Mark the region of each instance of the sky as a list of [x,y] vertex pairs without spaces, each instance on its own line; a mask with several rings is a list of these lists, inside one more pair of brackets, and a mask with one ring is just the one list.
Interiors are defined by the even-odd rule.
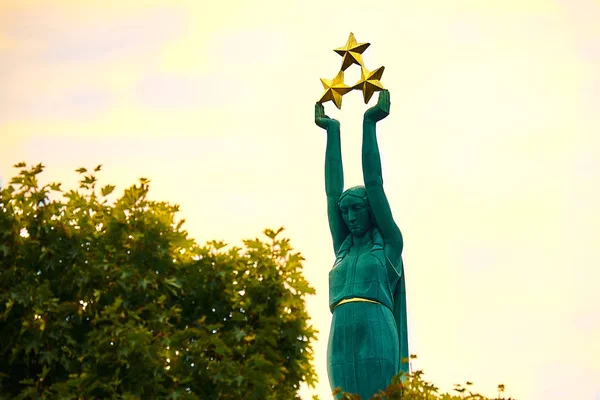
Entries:
[[[326,371],[326,349],[331,317],[328,307],[328,272],[335,258],[327,221],[324,182],[325,133],[314,124],[314,104],[324,91],[318,78],[334,78],[342,60],[332,49],[343,46],[352,31],[359,42],[372,43],[362,56],[368,69],[386,66],[381,82],[391,92],[391,114],[377,126],[385,190],[403,237],[411,353],[419,355],[412,365],[443,390],[451,390],[453,383],[474,382],[477,390],[492,396],[498,383],[506,384],[506,394],[521,399],[600,399],[600,214],[600,3],[596,0],[561,0],[349,1],[132,1],[0,0],[0,180],[7,183],[16,171],[11,166],[20,161],[45,164],[44,180],[76,186],[76,168],[104,165],[99,181],[114,184],[122,191],[144,176],[151,180],[151,198],[180,204],[188,232],[200,243],[215,239],[240,246],[242,239],[261,236],[264,229],[284,227],[293,247],[305,256],[304,273],[317,293],[306,301],[312,324],[320,333],[314,347],[319,386],[301,389],[304,400],[316,393],[326,400],[330,392]],[[377,101],[377,93],[367,106],[357,91],[344,96],[341,110],[326,102],[326,113],[341,122],[345,188],[361,184],[361,126],[363,112]],[[355,65],[345,72],[348,85],[358,80],[360,71]]]

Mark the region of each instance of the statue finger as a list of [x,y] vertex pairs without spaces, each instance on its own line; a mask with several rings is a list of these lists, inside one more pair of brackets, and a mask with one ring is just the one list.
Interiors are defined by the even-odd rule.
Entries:
[[383,98],[383,105],[385,110],[388,111],[389,111],[390,105],[390,100],[389,91],[385,90],[382,94]]

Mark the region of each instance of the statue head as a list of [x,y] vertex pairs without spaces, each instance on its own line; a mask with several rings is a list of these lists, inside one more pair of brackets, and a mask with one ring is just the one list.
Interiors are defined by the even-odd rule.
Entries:
[[338,205],[344,221],[352,236],[357,237],[362,237],[373,228],[374,224],[369,204],[366,190],[364,186],[355,186],[343,192],[339,199]]

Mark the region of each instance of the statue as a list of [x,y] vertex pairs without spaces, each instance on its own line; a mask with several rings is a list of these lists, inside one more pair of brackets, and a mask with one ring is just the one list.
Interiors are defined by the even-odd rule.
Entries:
[[336,260],[329,274],[329,306],[333,315],[327,353],[329,379],[332,390],[340,386],[344,392],[359,394],[365,400],[389,385],[392,377],[401,371],[409,372],[405,280],[401,254],[403,247],[402,234],[394,221],[390,207],[383,189],[381,162],[376,135],[376,124],[389,115],[390,103],[389,91],[381,89],[377,104],[365,112],[363,126],[362,158],[364,185],[351,188],[343,192],[343,172],[340,135],[340,122],[325,115],[323,104],[315,104],[315,123],[327,132],[327,140],[325,162],[325,182],[329,223]]

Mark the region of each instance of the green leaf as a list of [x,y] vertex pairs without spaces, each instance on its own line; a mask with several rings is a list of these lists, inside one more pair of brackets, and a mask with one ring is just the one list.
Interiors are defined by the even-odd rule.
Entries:
[[281,227],[276,231],[272,230],[273,229],[268,229],[268,228],[263,231],[265,235],[271,239],[275,240],[275,239],[284,229],[285,228]]
[[149,281],[144,278],[142,278],[138,283],[137,287],[143,287],[141,288],[146,289],[147,285],[150,281]]
[[240,329],[237,327],[235,327],[234,330],[234,336],[236,340],[238,342],[245,338],[247,334],[244,330]]
[[87,169],[82,167],[80,168],[79,168],[76,170],[74,171],[80,174],[86,173],[87,171]]
[[8,256],[9,253],[10,255],[10,250],[6,244],[1,244],[0,247],[0,251],[2,251],[4,257]]
[[213,334],[211,341],[211,343],[215,346],[214,349],[215,353],[222,356],[226,355],[230,355],[231,351],[224,341],[220,340],[219,338],[214,335]]
[[41,374],[38,375],[38,377],[40,380],[44,380],[45,378],[51,370],[52,369],[47,366],[44,366]]
[[50,364],[54,361],[59,359],[58,358],[57,350],[55,349],[54,349],[53,350],[40,352],[40,359],[43,363]]
[[169,285],[173,286],[179,289],[183,288],[182,287],[181,283],[177,280],[177,278],[172,277],[164,280],[165,283]]
[[9,299],[5,304],[6,309],[3,313],[1,318],[2,320],[6,320],[8,317],[12,309],[15,302],[14,299]]
[[91,175],[86,175],[83,180],[82,183],[85,184],[92,184],[96,182],[97,180],[97,178],[95,176]]
[[115,188],[115,186],[113,185],[105,185],[101,190],[101,195],[103,196],[107,196],[113,192]]
[[41,344],[38,340],[37,338],[32,338],[26,343],[25,348],[25,350],[26,354],[30,354],[29,353],[32,349],[37,355],[38,351],[38,350]]

